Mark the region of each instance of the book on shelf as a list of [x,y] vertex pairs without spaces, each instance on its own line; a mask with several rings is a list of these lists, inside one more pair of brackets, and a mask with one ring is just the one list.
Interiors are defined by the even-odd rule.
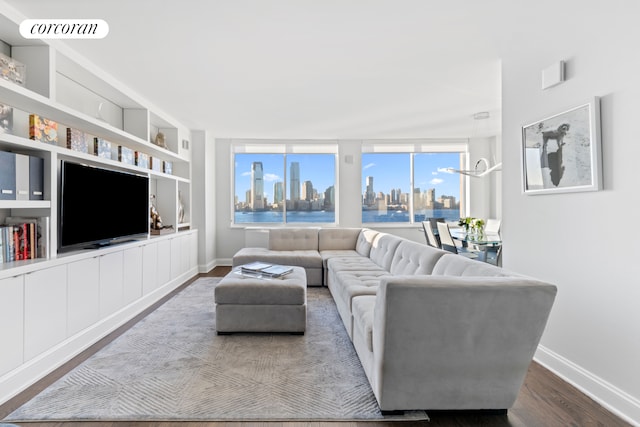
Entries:
[[292,272],[292,267],[275,264],[272,264],[258,261],[247,264],[241,266],[240,271],[244,274],[266,277],[276,278],[281,277]]

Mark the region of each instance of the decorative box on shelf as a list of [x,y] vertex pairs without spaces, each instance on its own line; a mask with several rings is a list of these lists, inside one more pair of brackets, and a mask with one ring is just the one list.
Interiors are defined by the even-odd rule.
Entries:
[[67,148],[79,152],[88,153],[89,149],[87,141],[87,137],[84,132],[77,129],[67,128]]
[[29,139],[55,145],[57,145],[58,141],[58,123],[35,114],[30,114],[29,119]]
[[13,107],[0,103],[0,133],[12,133],[13,127]]
[[137,151],[135,153],[135,157],[136,165],[143,168],[149,168],[149,156],[148,154]]
[[133,165],[135,164],[134,155],[134,151],[131,149],[127,147],[122,146],[118,146],[118,159],[120,162],[128,164]]
[[101,158],[112,159],[111,150],[111,144],[110,142],[98,137],[94,137],[94,154]]
[[163,172],[163,162],[162,160],[157,158],[158,157],[151,157],[150,160],[150,168],[155,171],[159,172]]
[[0,53],[0,76],[6,80],[8,80],[24,87],[26,80],[26,66],[20,62],[4,54]]

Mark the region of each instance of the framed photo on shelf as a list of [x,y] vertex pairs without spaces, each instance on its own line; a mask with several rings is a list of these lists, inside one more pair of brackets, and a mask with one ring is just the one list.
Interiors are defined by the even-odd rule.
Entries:
[[522,154],[523,192],[528,195],[589,191],[599,191],[602,186],[599,98],[595,97],[587,102],[522,127]]

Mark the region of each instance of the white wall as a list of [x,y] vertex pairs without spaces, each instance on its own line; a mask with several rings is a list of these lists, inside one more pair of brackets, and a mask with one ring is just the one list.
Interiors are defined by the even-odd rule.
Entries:
[[[571,2],[575,5],[561,4],[569,10],[555,10],[563,25],[542,27],[550,31],[531,32],[528,45],[503,41],[503,103],[503,209],[504,267],[556,283],[559,293],[536,358],[615,412],[640,425],[640,262],[634,231],[640,198],[638,170],[640,147],[638,124],[640,112],[640,56],[636,53],[640,30],[635,21],[640,14],[638,3],[627,3],[617,8],[607,3]],[[520,154],[521,126],[579,104],[593,96],[602,97],[601,102],[604,191],[594,192],[530,196],[522,194]],[[550,89],[541,91],[541,70],[561,59],[567,61],[567,82]]]
[[205,272],[215,267],[216,259],[216,250],[215,246],[216,236],[216,204],[215,188],[216,181],[214,170],[211,166],[215,164],[215,149],[213,136],[204,131],[192,131],[192,193],[192,220],[195,227],[199,229],[198,238],[198,263],[200,272]]

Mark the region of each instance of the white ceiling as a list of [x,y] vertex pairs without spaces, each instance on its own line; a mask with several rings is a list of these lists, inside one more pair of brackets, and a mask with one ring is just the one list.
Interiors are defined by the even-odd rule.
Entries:
[[[495,15],[495,4],[509,5],[507,0],[465,1],[398,0],[105,0],[5,0],[28,18],[93,18],[107,21],[111,30],[105,39],[70,41],[71,47],[156,105],[191,128],[209,130],[217,137],[252,138],[325,138],[474,137],[500,133],[500,86],[499,35],[509,31],[500,17]],[[473,121],[474,112],[490,111],[490,120]]]

